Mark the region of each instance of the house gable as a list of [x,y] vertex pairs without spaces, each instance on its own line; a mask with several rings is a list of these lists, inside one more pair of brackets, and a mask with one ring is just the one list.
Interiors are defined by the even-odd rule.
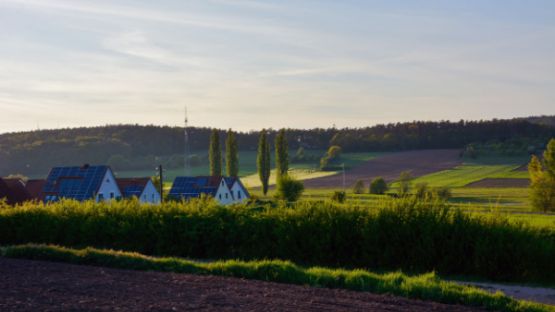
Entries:
[[103,201],[107,201],[115,199],[120,199],[122,196],[121,192],[117,184],[117,182],[110,168],[108,168],[105,173],[101,183],[97,190],[95,198],[97,202]]
[[140,202],[145,203],[159,204],[161,201],[160,194],[154,185],[151,180],[149,180],[143,190],[139,198]]

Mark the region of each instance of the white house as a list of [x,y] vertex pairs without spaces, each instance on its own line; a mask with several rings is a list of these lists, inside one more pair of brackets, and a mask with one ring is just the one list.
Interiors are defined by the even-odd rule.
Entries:
[[243,202],[251,196],[241,182],[239,178],[231,177],[207,176],[200,176],[198,177],[177,177],[174,181],[169,196],[175,199],[184,199],[197,198],[204,194],[214,198],[223,205]]
[[81,201],[93,199],[97,201],[108,201],[121,198],[122,196],[113,173],[109,166],[90,166],[87,164],[80,167],[58,167],[52,168],[44,185],[43,192],[45,202],[53,202],[65,198]]
[[117,178],[117,182],[118,186],[122,193],[124,198],[130,198],[135,197],[142,203],[159,204],[161,201],[161,197],[159,192],[154,185],[150,178]]

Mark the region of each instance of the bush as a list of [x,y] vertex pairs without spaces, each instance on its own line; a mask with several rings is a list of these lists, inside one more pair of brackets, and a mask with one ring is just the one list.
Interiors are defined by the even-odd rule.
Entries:
[[418,183],[416,186],[415,196],[419,199],[424,199],[430,196],[431,194],[428,189],[428,184],[426,183]]
[[353,188],[353,193],[356,194],[363,194],[365,189],[365,186],[363,181],[361,180],[357,180]]
[[336,191],[332,194],[331,199],[333,201],[339,203],[344,203],[346,200],[346,192],[342,191]]
[[326,153],[322,158],[320,161],[320,164],[321,170],[333,170],[337,169],[337,162],[339,161],[342,151],[341,147],[335,145],[330,147]]
[[370,185],[369,192],[371,194],[383,195],[388,190],[388,186],[386,182],[382,177],[378,177],[373,180]]
[[435,196],[435,198],[446,201],[447,200],[449,200],[452,196],[451,190],[449,188],[445,187],[438,187],[433,189],[433,196]]
[[294,202],[298,200],[301,196],[304,190],[304,186],[302,182],[297,180],[289,175],[283,175],[278,179],[276,193],[276,198],[290,202]]
[[382,270],[407,270],[413,272],[428,272],[433,270],[445,275],[466,275],[505,281],[554,283],[555,277],[555,230],[529,227],[524,224],[513,224],[501,215],[490,216],[467,214],[450,208],[444,201],[419,201],[410,196],[402,199],[377,202],[372,209],[354,204],[337,205],[331,202],[302,201],[295,204],[270,203],[259,205],[236,205],[224,207],[212,201],[169,202],[163,205],[142,205],[135,201],[103,203],[64,201],[48,205],[28,203],[20,207],[0,208],[0,246],[27,243],[48,243],[69,246],[90,246],[140,252],[151,255],[169,255],[202,259],[285,259],[301,264],[342,267],[372,268]]
[[400,173],[399,182],[399,186],[398,193],[399,197],[403,197],[408,195],[410,191],[411,183],[411,182],[413,178],[410,172],[408,171],[404,171]]

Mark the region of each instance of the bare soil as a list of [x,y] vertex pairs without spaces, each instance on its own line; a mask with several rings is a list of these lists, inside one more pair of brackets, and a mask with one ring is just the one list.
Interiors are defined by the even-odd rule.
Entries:
[[[370,160],[363,164],[346,171],[345,174],[346,186],[351,188],[357,180],[363,180],[367,187],[370,180],[378,177],[382,177],[388,182],[396,180],[402,171],[410,171],[414,177],[416,177],[455,167],[461,164],[462,160],[459,156],[461,150],[455,149],[440,149],[438,150],[425,150],[409,151],[387,154],[383,156]],[[319,178],[305,180],[304,183],[307,188],[328,188],[341,187],[343,184],[343,178],[341,172],[335,175]]]
[[223,277],[121,270],[96,267],[37,261],[0,258],[0,311],[179,311],[188,310],[211,311],[402,311],[484,311],[474,308],[407,299],[386,295],[377,295],[365,292],[326,289]]
[[530,181],[529,179],[515,178],[486,178],[481,180],[467,184],[466,187],[487,188],[525,188],[529,186]]

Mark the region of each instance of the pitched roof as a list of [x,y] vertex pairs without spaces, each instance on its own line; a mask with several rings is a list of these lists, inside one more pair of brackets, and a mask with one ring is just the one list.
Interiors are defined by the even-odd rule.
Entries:
[[26,184],[25,183],[25,187],[32,199],[39,200],[41,201],[44,200],[44,192],[43,190],[46,183],[46,179],[35,179],[33,180],[28,180]]
[[8,204],[11,205],[22,203],[31,199],[31,197],[25,188],[25,185],[23,181],[19,179],[4,179],[0,178],[0,198],[5,198]]
[[[230,190],[232,188],[235,183],[236,183],[241,187],[243,191],[247,196],[248,197],[250,197],[250,195],[248,191],[241,181],[238,177],[225,177],[224,179]],[[232,194],[232,196],[235,196],[235,194]]]
[[116,181],[119,188],[122,193],[123,197],[127,198],[135,196],[136,197],[140,197],[151,178],[117,178]]
[[206,194],[208,195],[215,196],[222,178],[223,177],[217,176],[199,176],[197,177],[176,177],[174,181],[171,189],[169,195],[172,197],[183,198],[198,197],[202,194]]
[[44,193],[46,201],[54,201],[60,198],[69,198],[77,200],[85,200],[93,198],[102,184],[104,176],[110,168],[107,166],[91,166],[85,165],[80,167],[58,167],[52,168],[48,176],[47,181],[44,187]]

